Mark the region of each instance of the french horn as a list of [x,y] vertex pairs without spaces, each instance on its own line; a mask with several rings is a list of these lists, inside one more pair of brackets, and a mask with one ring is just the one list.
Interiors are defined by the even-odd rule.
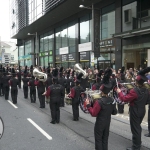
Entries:
[[39,81],[46,82],[47,78],[47,74],[39,71],[36,67],[33,71],[33,76],[37,78]]

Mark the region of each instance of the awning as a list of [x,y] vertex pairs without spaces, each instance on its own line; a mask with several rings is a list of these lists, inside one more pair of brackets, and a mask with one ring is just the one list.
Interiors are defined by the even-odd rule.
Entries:
[[145,28],[133,30],[128,31],[116,34],[113,34],[112,37],[115,38],[127,38],[137,36],[146,34],[150,34],[150,28],[148,27],[149,28]]

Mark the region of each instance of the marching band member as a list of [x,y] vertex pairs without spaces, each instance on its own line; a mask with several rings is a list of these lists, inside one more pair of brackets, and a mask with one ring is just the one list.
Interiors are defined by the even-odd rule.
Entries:
[[102,69],[101,69],[97,75],[96,76],[96,83],[94,85],[93,83],[92,90],[99,90],[101,83],[101,77],[104,72]]
[[35,78],[32,74],[32,78],[29,80],[28,85],[29,87],[30,85],[30,95],[31,103],[35,103],[36,101],[36,93],[35,82]]
[[48,77],[46,83],[46,90],[51,84],[52,86],[52,76],[50,71],[50,67],[48,67],[47,70],[47,75]]
[[40,104],[40,108],[45,108],[45,96],[43,94],[45,91],[45,83],[41,81],[40,81],[37,79],[36,78],[35,84],[37,87],[38,92],[38,96]]
[[98,150],[108,150],[108,143],[109,131],[111,119],[111,115],[116,115],[117,113],[116,105],[114,103],[113,105],[113,100],[112,98],[108,96],[108,94],[110,91],[112,87],[110,80],[109,82],[110,78],[111,74],[112,74],[112,70],[111,69],[107,69],[104,74],[104,75],[100,89],[102,93],[101,98],[96,100],[92,108],[88,99],[87,98],[86,103],[88,110],[93,117],[96,117],[96,121],[94,130],[95,142],[95,149]]
[[70,92],[70,84],[71,80],[70,77],[69,79],[71,70],[68,70],[67,74],[66,85],[66,93],[69,94]]
[[59,84],[62,86],[64,94],[63,95],[61,98],[60,105],[60,107],[64,107],[65,104],[64,103],[65,92],[66,80],[63,76],[63,67],[61,67],[59,71],[58,85]]
[[144,135],[147,137],[150,137],[150,105],[149,103],[148,112],[148,129],[149,133]]
[[28,97],[28,86],[29,78],[28,80],[27,75],[28,74],[24,73],[24,78],[22,79],[23,83],[23,87],[24,97],[26,100]]
[[0,96],[3,96],[4,95],[3,86],[3,69],[1,64],[0,67]]
[[149,72],[150,71],[150,67],[147,67],[146,69],[139,71],[139,72],[136,78],[136,87],[130,90],[128,94],[127,95],[123,95],[123,94],[119,88],[117,90],[118,96],[121,101],[125,102],[129,102],[130,104],[129,110],[130,118],[130,124],[132,135],[132,143],[133,143],[131,148],[127,148],[127,150],[140,150],[141,146],[141,134],[142,130],[141,125],[143,118],[144,118],[146,109],[145,110],[145,105],[150,103],[150,94],[148,90],[149,89],[144,88],[143,83],[148,80],[147,79],[145,75],[145,73]]
[[13,104],[17,104],[17,99],[18,91],[18,87],[17,87],[19,84],[19,82],[17,78],[16,79],[16,74],[14,68],[11,69],[12,73],[12,77],[9,82],[9,83],[11,87],[11,96],[13,103]]
[[50,96],[50,105],[51,115],[52,119],[50,123],[55,124],[55,123],[59,123],[60,121],[60,102],[61,98],[64,94],[64,92],[63,88],[60,84],[56,84],[58,83],[58,72],[57,68],[53,71],[53,75],[52,80],[53,84],[48,87],[47,91],[42,94],[45,95],[48,99]]
[[21,90],[21,69],[19,65],[19,72],[17,74],[18,79],[19,83],[19,87]]
[[3,76],[4,74],[3,79],[3,86],[4,90],[5,100],[8,100],[9,94],[9,84],[10,76],[7,76],[7,71],[4,71]]
[[72,105],[73,117],[73,121],[78,121],[79,119],[79,97],[81,92],[84,92],[84,89],[80,86],[81,80],[81,79],[83,75],[82,73],[79,73],[75,81],[75,85],[71,90],[70,96],[69,94],[68,96],[72,98]]

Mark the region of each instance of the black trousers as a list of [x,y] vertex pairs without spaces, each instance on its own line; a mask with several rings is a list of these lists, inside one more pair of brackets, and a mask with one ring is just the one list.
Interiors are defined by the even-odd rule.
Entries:
[[14,104],[18,103],[17,102],[17,98],[18,90],[19,89],[11,87],[11,97]]
[[73,115],[73,119],[78,120],[79,118],[79,102],[74,102],[72,99],[72,107]]
[[62,98],[61,96],[60,107],[64,107],[65,103],[64,105],[64,97],[65,99],[64,95]]
[[21,79],[19,79],[19,85],[18,85],[20,89],[21,87]]
[[0,83],[0,96],[5,94],[4,93],[3,83]]
[[143,109],[131,108],[131,106],[129,110],[130,114],[130,124],[132,135],[132,144],[133,142],[132,148],[135,150],[140,150],[141,144],[141,133],[142,131],[141,124],[145,114],[145,110],[142,108]]
[[60,121],[60,99],[54,99],[50,98],[50,104],[49,102],[51,113],[52,121],[55,122],[59,123]]
[[105,122],[100,121],[96,121],[94,129],[95,143],[95,149],[98,150],[108,150],[108,140],[109,134],[110,120],[109,123],[106,119]]
[[124,112],[124,105],[122,105],[118,104],[118,113],[119,113],[123,114]]
[[36,89],[34,88],[30,88],[30,96],[31,102],[36,102]]
[[149,103],[148,114],[148,130],[150,134],[150,105]]
[[8,100],[9,94],[9,86],[4,86],[4,90],[5,100]]
[[70,92],[70,87],[68,88],[66,88],[66,93],[69,94]]
[[24,96],[24,98],[28,98],[28,86],[23,86]]
[[40,107],[45,108],[45,97],[46,96],[42,95],[45,91],[38,91],[38,95],[40,104]]

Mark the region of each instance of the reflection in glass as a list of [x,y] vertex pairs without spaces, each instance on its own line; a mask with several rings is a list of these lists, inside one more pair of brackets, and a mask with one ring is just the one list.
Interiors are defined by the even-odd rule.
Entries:
[[62,41],[62,47],[67,47],[68,46],[68,42],[67,39],[68,41],[67,34],[67,27],[63,29],[62,29],[61,33]]
[[75,22],[71,22],[73,23],[68,24],[68,38],[69,46],[75,46]]
[[90,38],[90,34],[89,21],[89,15],[86,16],[81,18],[80,21],[80,43],[85,43],[89,42]]
[[[56,43],[56,50],[60,50],[58,49],[61,48],[61,34],[59,30],[58,32],[57,31],[55,35]],[[56,29],[58,30],[60,29]]]

